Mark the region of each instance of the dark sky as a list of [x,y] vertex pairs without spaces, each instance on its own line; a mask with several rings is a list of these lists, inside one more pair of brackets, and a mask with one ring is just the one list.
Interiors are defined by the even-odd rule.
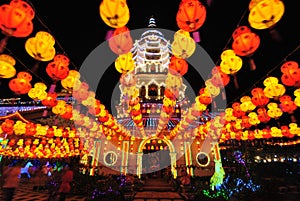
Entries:
[[[100,17],[99,10],[100,0],[80,1],[45,0],[41,1],[35,0],[30,1],[36,10],[36,15],[34,19],[34,30],[30,37],[34,36],[36,32],[41,30],[50,32],[55,37],[56,41],[55,45],[57,53],[65,53],[71,60],[70,69],[79,69],[81,65],[90,52],[103,42],[107,31],[112,29],[104,23]],[[240,87],[238,90],[234,87],[232,79],[226,88],[226,92],[228,104],[237,99],[243,94],[250,95],[250,89],[255,86],[263,87],[262,83],[262,79],[269,75],[280,75],[280,69],[277,65],[283,62],[283,59],[299,45],[299,32],[297,27],[299,24],[299,14],[298,7],[295,0],[285,0],[285,13],[283,17],[276,26],[274,30],[278,32],[281,39],[279,42],[273,39],[270,30],[252,30],[260,36],[261,43],[257,51],[254,53],[253,58],[257,66],[257,71],[250,71],[246,59],[243,57],[244,65],[237,75]],[[216,65],[220,65],[220,56],[223,50],[230,48],[232,42],[231,35],[236,27],[240,25],[249,25],[247,20],[249,12],[248,9],[249,0],[239,1],[210,0],[208,5],[204,2],[207,9],[207,16],[203,26],[199,30],[201,38],[200,46],[209,54]],[[130,11],[130,18],[127,27],[131,30],[147,27],[150,16],[155,16],[157,27],[174,31],[178,30],[175,18],[178,10],[180,0],[126,0]],[[16,66],[17,70],[31,69],[36,62],[25,52],[24,45],[27,38],[10,38],[8,42],[6,53],[13,53],[20,61]],[[110,103],[111,92],[118,81],[120,75],[112,65],[101,79],[99,86],[98,95],[100,100],[109,107]],[[40,62],[39,69],[35,72],[33,82],[44,80],[49,86],[52,82],[45,72],[45,67],[48,62]],[[191,67],[185,77],[192,86],[195,91],[199,90],[203,83],[199,82],[199,76],[195,74]],[[8,80],[2,80],[1,91],[0,95],[4,97],[14,96],[6,89]],[[287,58],[299,61],[300,54],[298,50]],[[4,0],[3,3],[10,1]]]

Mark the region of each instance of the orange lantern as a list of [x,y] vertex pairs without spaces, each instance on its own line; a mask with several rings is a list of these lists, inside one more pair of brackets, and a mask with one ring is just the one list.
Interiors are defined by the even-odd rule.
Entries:
[[26,40],[25,47],[26,51],[30,56],[39,61],[49,61],[53,59],[55,55],[55,47],[54,49],[55,40],[53,36],[49,33],[44,31],[40,31],[36,33],[35,37],[30,38]]
[[1,40],[0,45],[0,54],[4,49],[6,45],[7,41],[10,36],[17,37],[26,37],[31,34],[33,30],[33,26],[32,19],[34,18],[35,14],[34,10],[32,8],[29,4],[24,1],[20,0],[12,0],[9,4],[5,4],[1,6],[0,7],[0,28],[2,31],[6,36],[5,38]]
[[128,6],[126,2],[126,0],[103,0],[100,5],[99,8],[100,16],[104,22],[104,23],[113,28],[119,28],[125,26],[129,20],[130,16],[130,14]]
[[264,95],[264,92],[262,88],[261,88],[255,87],[257,88],[253,88],[251,91],[252,96],[251,100],[254,105],[258,107],[264,107],[267,103],[268,105],[269,99],[269,98]]
[[181,58],[177,58],[176,56],[172,55],[170,61],[169,66],[168,70],[169,68],[169,73],[170,73],[174,75],[179,75],[183,76],[188,70],[188,64],[185,60]]
[[25,72],[20,72],[17,74],[17,78],[12,79],[9,83],[9,87],[14,93],[18,95],[23,94],[24,94],[28,93],[32,86],[31,86],[30,82],[32,78],[32,77],[29,73]]
[[176,16],[176,21],[179,28],[188,32],[192,32],[197,30],[204,24],[206,17],[206,9],[205,7],[200,1],[196,0],[185,0],[180,3],[179,9]]
[[281,72],[283,73],[281,77],[281,79],[282,83],[288,86],[300,87],[300,70],[298,67],[298,63],[294,61],[286,61],[281,67]]
[[114,30],[112,37],[108,39],[108,44],[110,48],[114,53],[118,55],[125,54],[129,52],[133,46],[133,43],[132,38],[130,34],[130,30],[125,26],[124,26]]
[[240,26],[234,31],[232,36],[233,38],[232,48],[236,54],[240,56],[244,56],[248,57],[251,70],[255,70],[256,68],[254,61],[251,57],[255,51],[256,51],[260,44],[260,39],[258,35],[250,31],[252,30],[246,26]]
[[50,77],[55,81],[56,81],[64,79],[68,76],[69,71],[69,67],[68,67],[70,60],[69,62],[69,58],[61,54],[59,54],[54,57],[54,61],[48,64],[46,68],[46,71],[49,76]]
[[1,54],[0,57],[0,78],[10,78],[14,77],[16,73],[16,68],[15,70],[14,66],[16,63],[15,59],[14,58],[10,56],[5,54]]
[[199,102],[205,105],[209,105],[212,101],[212,99],[211,95],[208,90],[207,88],[201,88],[199,92],[200,95],[198,96],[199,100]]

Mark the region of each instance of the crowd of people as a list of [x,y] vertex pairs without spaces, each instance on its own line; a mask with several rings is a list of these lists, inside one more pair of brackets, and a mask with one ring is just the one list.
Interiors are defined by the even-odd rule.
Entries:
[[74,177],[74,173],[70,164],[66,163],[62,166],[62,169],[55,168],[48,163],[44,165],[41,165],[37,167],[31,167],[28,172],[30,173],[30,177],[26,176],[22,170],[24,166],[21,161],[15,162],[8,164],[2,168],[1,175],[1,186],[0,186],[4,193],[4,201],[12,201],[16,191],[20,185],[21,179],[24,177],[28,177],[25,179],[30,179],[30,183],[33,184],[33,190],[50,190],[49,201],[54,199],[55,195],[55,200],[64,201],[71,190],[71,183]]

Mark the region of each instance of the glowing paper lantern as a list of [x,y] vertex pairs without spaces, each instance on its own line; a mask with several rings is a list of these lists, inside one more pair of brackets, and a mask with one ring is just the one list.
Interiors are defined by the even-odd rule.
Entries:
[[182,1],[180,4],[179,9],[176,16],[176,21],[179,28],[186,31],[191,32],[198,30],[204,23],[206,18],[206,9],[205,7],[200,1],[196,0],[191,0],[187,1]]
[[47,87],[44,83],[38,82],[34,84],[34,87],[29,90],[28,95],[31,98],[35,100],[45,100],[43,99],[47,98],[47,93],[46,91]]
[[129,20],[130,16],[130,14],[128,6],[126,2],[126,0],[103,0],[100,5],[99,8],[100,16],[104,22],[104,23],[113,28],[117,28],[125,26]]
[[10,80],[9,84],[9,88],[17,95],[25,94],[28,93],[32,86],[31,85],[30,81],[32,80],[32,76],[29,73],[25,72],[20,72],[17,74],[17,78]]
[[5,54],[1,54],[0,57],[0,78],[10,78],[14,77],[16,73],[16,68],[15,70],[14,66],[16,63],[15,59],[14,58],[10,56]]
[[39,31],[34,37],[27,39],[26,43],[25,44],[25,48],[28,54],[35,59],[39,61],[49,61],[53,59],[55,55],[56,52],[54,47],[55,41],[54,37],[49,33],[44,31]]
[[115,67],[117,71],[123,74],[131,71],[134,69],[134,65],[133,56],[131,52],[128,52],[128,53],[120,55],[119,56],[115,61]]
[[69,58],[64,55],[60,54],[59,54],[54,57],[54,61],[49,63],[46,68],[46,71],[49,76],[50,77],[55,81],[61,80],[66,78],[68,76],[69,72],[69,67],[68,67],[70,60],[69,62]]
[[244,56],[248,57],[251,70],[255,70],[256,68],[255,64],[253,59],[251,58],[255,51],[256,51],[260,44],[260,39],[258,35],[250,31],[252,30],[246,26],[239,26],[234,32],[232,36],[233,38],[232,48],[236,54],[240,56]]
[[179,75],[183,76],[188,70],[188,63],[183,59],[175,57],[177,56],[172,55],[170,61],[168,70],[170,71],[168,72],[174,75]]
[[6,45],[8,38],[12,36],[15,37],[26,37],[31,34],[33,30],[33,26],[32,19],[34,18],[35,14],[34,10],[32,8],[29,4],[24,1],[20,0],[12,0],[9,4],[5,4],[0,6],[0,28],[2,31],[6,36],[5,38],[1,40],[0,45],[0,53],[2,52]]
[[285,10],[283,2],[279,0],[251,0],[249,7],[250,12],[248,18],[249,23],[252,28],[259,29],[265,29],[274,27],[275,24],[281,19],[283,15]]
[[292,86],[299,87],[300,85],[300,70],[297,62],[293,61],[286,61],[281,67],[281,72],[283,73],[281,77],[281,82],[287,86]]
[[186,59],[190,57],[194,52],[196,48],[196,44],[195,42],[190,36],[189,32],[188,32],[181,29],[174,33],[174,40],[171,45],[171,47],[173,55],[174,55],[179,58]]
[[220,66],[215,66],[212,70],[212,76],[211,81],[213,85],[220,88],[224,88],[229,82],[230,81],[230,77],[225,73],[221,71]]
[[284,94],[286,90],[284,86],[284,85],[278,83],[278,78],[274,77],[269,77],[265,79],[263,83],[265,85],[264,92],[265,96],[269,98],[272,98],[277,99]]
[[61,80],[61,83],[62,87],[71,92],[73,89],[75,85],[75,83],[80,82],[79,80],[80,78],[80,73],[76,70],[70,70],[68,75],[65,79]]
[[241,68],[243,63],[241,58],[235,55],[234,51],[230,49],[226,49],[228,50],[223,51],[221,55],[221,60],[220,67],[221,71],[229,75],[232,75],[234,78],[235,87],[238,88],[239,88],[239,86],[237,80],[236,74]]
[[132,38],[130,34],[130,30],[125,26],[115,29],[112,35],[113,36],[109,38],[108,43],[108,44],[110,48],[114,53],[118,55],[125,54],[129,52],[133,46],[133,43]]
[[265,96],[264,92],[262,88],[261,88],[256,87],[251,90],[252,97],[251,100],[254,105],[258,107],[263,107],[269,102],[269,98]]

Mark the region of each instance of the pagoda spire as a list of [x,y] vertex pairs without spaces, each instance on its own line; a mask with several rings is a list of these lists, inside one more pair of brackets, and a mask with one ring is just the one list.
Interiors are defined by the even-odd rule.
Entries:
[[149,20],[149,24],[148,27],[156,27],[156,23],[154,18],[153,15],[152,15]]

